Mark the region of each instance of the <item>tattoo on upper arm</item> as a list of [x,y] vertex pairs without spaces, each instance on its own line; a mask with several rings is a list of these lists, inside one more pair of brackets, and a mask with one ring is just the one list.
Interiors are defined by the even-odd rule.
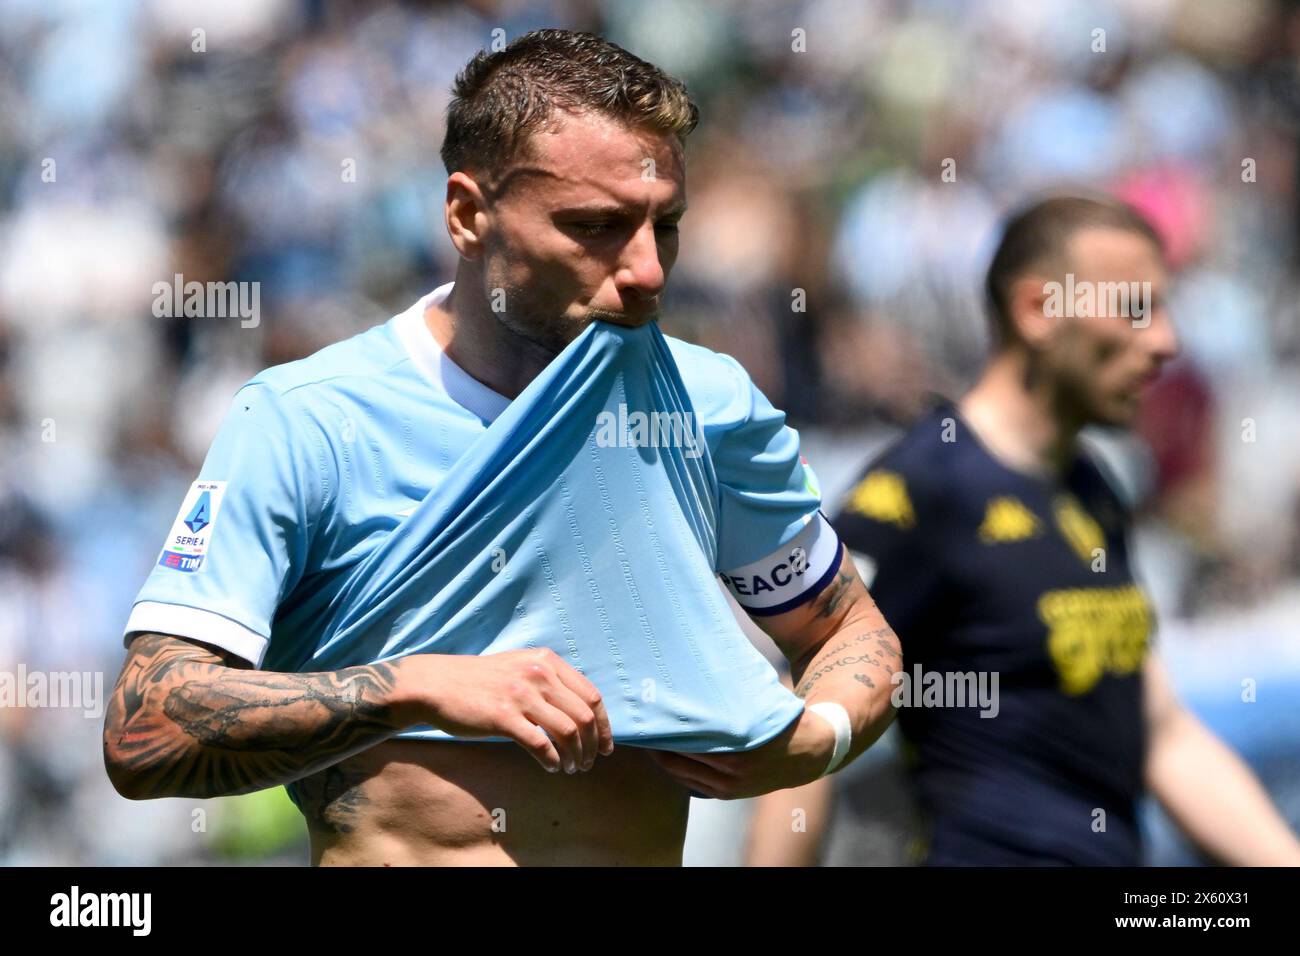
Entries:
[[830,617],[837,609],[850,592],[855,581],[854,576],[843,571],[838,571],[835,580],[822,591],[815,600],[814,607],[818,618]]

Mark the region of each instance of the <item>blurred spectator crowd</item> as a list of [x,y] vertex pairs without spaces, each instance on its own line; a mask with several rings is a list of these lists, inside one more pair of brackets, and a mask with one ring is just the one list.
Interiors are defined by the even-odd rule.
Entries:
[[[1168,242],[1184,355],[1154,388],[1136,436],[1099,436],[1142,516],[1138,555],[1164,620],[1249,612],[1294,592],[1300,571],[1300,192],[1300,4],[1275,0],[985,0],[571,0],[462,3],[144,0],[0,0],[0,670],[101,671],[108,694],[122,661],[121,627],[233,391],[254,373],[381,322],[454,274],[455,258],[441,221],[445,174],[438,155],[450,82],[473,53],[543,25],[595,30],[687,81],[703,117],[688,147],[690,208],[665,310],[665,330],[736,356],[805,435],[832,506],[870,450],[921,411],[934,392],[956,397],[978,372],[987,342],[979,286],[1002,213],[1034,191],[1071,184],[1112,189],[1146,211]],[[0,708],[0,863],[117,863],[214,861],[272,854],[303,860],[294,812],[279,790],[234,801],[131,804],[116,797],[102,771],[98,721],[76,712]],[[259,282],[261,319],[155,316],[153,286],[183,280]]]

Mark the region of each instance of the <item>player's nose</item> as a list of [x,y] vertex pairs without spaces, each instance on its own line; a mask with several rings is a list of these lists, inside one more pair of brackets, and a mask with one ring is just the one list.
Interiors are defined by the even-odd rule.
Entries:
[[638,302],[649,303],[664,292],[666,276],[653,223],[644,223],[632,236],[622,251],[614,280],[615,286],[626,305],[631,306]]

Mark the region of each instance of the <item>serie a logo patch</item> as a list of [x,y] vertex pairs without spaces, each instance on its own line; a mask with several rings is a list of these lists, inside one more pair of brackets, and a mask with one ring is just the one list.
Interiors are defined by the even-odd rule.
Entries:
[[183,502],[158,560],[160,566],[187,573],[199,572],[204,566],[204,558],[207,552],[227,482],[199,480],[193,483]]

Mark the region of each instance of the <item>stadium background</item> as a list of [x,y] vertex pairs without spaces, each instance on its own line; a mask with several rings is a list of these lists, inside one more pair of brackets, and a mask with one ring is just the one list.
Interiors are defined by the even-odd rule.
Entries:
[[[664,318],[666,330],[736,356],[799,429],[832,508],[865,459],[936,392],[955,396],[978,369],[986,339],[976,291],[999,213],[1029,191],[1066,181],[1116,190],[1148,212],[1168,239],[1177,280],[1173,306],[1186,354],[1153,391],[1137,438],[1099,438],[1140,510],[1139,568],[1161,614],[1160,642],[1187,703],[1253,764],[1294,827],[1300,820],[1300,276],[1297,245],[1300,8],[1262,0],[1114,0],[1102,3],[821,0],[388,3],[0,0],[0,671],[102,671],[107,695],[122,661],[121,625],[233,391],[253,373],[380,322],[453,274],[454,256],[442,226],[441,121],[451,78],[477,49],[544,25],[596,30],[686,80],[703,113],[688,150],[690,203]],[[0,863],[304,862],[304,826],[280,789],[228,800],[131,803],[115,795],[102,769],[98,721],[73,710],[0,709]],[[827,863],[905,862],[911,833],[892,733],[844,774]],[[261,319],[154,317],[152,285],[181,273],[186,280],[259,282]],[[687,862],[735,862],[747,804],[736,802],[693,818]],[[1153,864],[1196,860],[1152,807],[1146,815]],[[1241,702],[1244,679],[1257,681],[1257,701]]]

